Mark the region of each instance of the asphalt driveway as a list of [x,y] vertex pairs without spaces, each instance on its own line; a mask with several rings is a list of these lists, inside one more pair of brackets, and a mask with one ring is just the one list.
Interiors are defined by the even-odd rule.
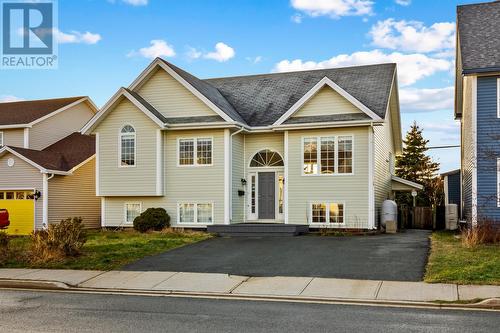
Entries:
[[155,256],[147,257],[126,266],[123,270],[142,271],[169,271],[221,273],[250,276],[301,276],[402,281],[422,281],[429,250],[429,231],[421,230],[408,230],[394,235],[327,237],[310,235],[295,237],[255,237],[215,238],[172,250]]

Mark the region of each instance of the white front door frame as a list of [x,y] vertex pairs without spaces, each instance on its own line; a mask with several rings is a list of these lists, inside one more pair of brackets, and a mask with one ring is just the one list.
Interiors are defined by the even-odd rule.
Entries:
[[[284,180],[284,167],[248,167],[247,180],[248,178],[247,185],[246,197],[247,207],[247,220],[249,221],[284,222],[284,211],[286,203],[284,200],[285,198],[284,192],[285,190],[285,186],[283,186],[283,192],[282,196],[283,204],[281,214],[279,204],[280,192],[280,184],[279,180],[281,176]],[[275,172],[275,219],[267,220],[259,220],[258,215],[258,176],[259,172]],[[252,213],[252,184],[255,188],[254,196],[255,194],[255,209]]]

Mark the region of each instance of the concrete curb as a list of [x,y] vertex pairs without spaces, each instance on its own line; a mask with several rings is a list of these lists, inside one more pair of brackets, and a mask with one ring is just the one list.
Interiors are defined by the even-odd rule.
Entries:
[[458,310],[495,311],[500,311],[500,298],[491,298],[474,303],[444,302],[395,301],[366,299],[339,298],[300,296],[287,296],[244,294],[221,293],[209,292],[190,292],[170,290],[157,290],[117,289],[95,288],[89,288],[72,286],[62,282],[52,281],[0,279],[0,288],[19,289],[25,289],[45,291],[54,291],[84,293],[114,294],[127,295],[134,295],[164,297],[180,297],[211,298],[233,300],[269,301],[280,302],[308,303],[331,304],[357,305],[395,307],[428,308]]

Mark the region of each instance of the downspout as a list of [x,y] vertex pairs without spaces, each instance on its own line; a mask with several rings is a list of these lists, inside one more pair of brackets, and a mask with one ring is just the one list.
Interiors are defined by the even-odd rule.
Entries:
[[371,229],[377,229],[376,220],[375,208],[374,185],[374,155],[374,127],[372,121],[369,128],[369,171],[368,169],[369,176],[369,180],[368,182],[369,186],[368,190],[369,202],[369,222]]
[[42,197],[42,228],[47,230],[48,226],[48,181],[54,177],[54,174],[49,174],[45,173],[43,174],[42,185],[42,192],[43,190]]
[[233,136],[234,136],[244,131],[244,127],[242,125],[238,130],[230,135],[229,146],[229,151],[230,155],[229,162],[229,180],[230,184],[229,189],[229,219],[229,223],[232,219],[232,205],[233,207],[232,198],[233,187],[232,184],[232,157],[233,159],[232,152],[232,148]]

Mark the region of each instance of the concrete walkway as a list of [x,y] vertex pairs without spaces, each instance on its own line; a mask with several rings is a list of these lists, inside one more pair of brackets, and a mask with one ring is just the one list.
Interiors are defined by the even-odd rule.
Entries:
[[0,269],[0,287],[22,287],[23,283],[30,287],[36,287],[37,283],[42,287],[52,281],[58,287],[99,290],[136,291],[160,293],[162,292],[205,293],[240,296],[260,296],[287,297],[310,299],[333,300],[344,299],[366,301],[399,301],[403,302],[460,301],[479,299],[500,298],[500,286],[487,286],[444,284],[429,284],[421,282],[406,282],[300,277],[251,277],[212,273],[158,272],[119,271],[46,270],[44,269]]

